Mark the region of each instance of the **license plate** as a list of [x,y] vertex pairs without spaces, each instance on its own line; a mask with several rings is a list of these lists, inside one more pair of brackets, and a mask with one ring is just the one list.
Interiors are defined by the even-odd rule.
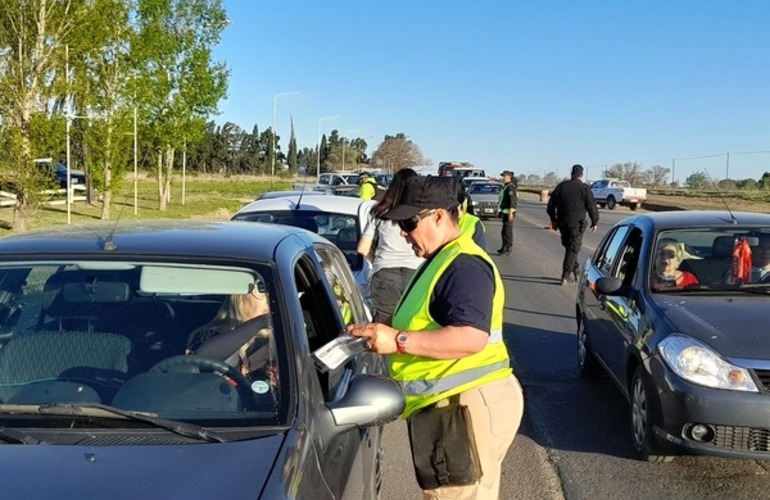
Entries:
[[488,208],[483,210],[485,211],[483,212],[488,213],[494,213],[494,209]]

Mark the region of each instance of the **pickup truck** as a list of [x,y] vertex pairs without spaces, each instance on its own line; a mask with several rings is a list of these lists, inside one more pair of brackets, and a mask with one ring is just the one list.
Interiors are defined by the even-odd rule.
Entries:
[[647,190],[644,188],[632,188],[628,181],[613,179],[603,179],[594,182],[590,187],[592,193],[597,204],[602,208],[614,209],[618,205],[628,206],[631,210],[635,210],[645,202],[647,197]]

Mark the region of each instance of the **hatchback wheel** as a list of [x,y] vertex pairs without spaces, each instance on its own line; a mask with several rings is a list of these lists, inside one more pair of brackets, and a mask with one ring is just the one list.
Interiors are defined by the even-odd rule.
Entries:
[[580,321],[577,332],[577,347],[579,370],[582,377],[589,379],[597,378],[603,373],[600,365],[591,349],[590,342],[587,336],[585,328],[585,321]]
[[606,205],[608,209],[612,210],[614,209],[616,205],[616,201],[614,197],[615,196],[609,195],[606,201]]
[[669,462],[673,457],[664,450],[657,442],[653,432],[653,422],[656,412],[656,403],[651,397],[654,392],[642,367],[635,369],[631,385],[631,406],[630,419],[632,438],[634,448],[640,459],[650,462]]

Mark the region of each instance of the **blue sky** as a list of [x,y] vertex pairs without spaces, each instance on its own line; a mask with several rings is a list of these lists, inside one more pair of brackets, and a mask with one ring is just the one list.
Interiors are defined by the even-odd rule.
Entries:
[[714,178],[757,178],[770,167],[770,2],[762,0],[524,1],[392,0],[385,2],[224,0],[231,21],[213,55],[231,70],[228,98],[221,103],[217,123],[232,121],[248,131],[256,124],[261,131],[271,125],[275,94],[302,90],[302,94],[276,98],[276,129],[286,150],[292,116],[299,146],[315,147],[320,117],[342,116],[321,122],[322,134],[336,128],[349,137],[368,137],[370,156],[386,134],[405,133],[434,164],[444,160],[469,161],[493,173],[512,168],[517,174],[555,171],[564,176],[575,162],[587,167],[587,178],[598,178],[605,165],[629,161],[673,167],[680,182],[694,170],[706,169]]

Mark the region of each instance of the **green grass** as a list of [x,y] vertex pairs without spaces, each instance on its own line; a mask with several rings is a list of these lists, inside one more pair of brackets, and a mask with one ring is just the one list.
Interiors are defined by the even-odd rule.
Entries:
[[[137,182],[137,215],[134,214],[134,182],[128,180],[120,182],[112,197],[110,220],[115,220],[119,217],[124,220],[199,218],[216,219],[228,219],[235,211],[261,194],[273,190],[290,190],[293,182],[289,180],[276,180],[271,183],[269,179],[249,177],[217,178],[203,178],[194,177],[186,179],[185,188],[185,204],[182,206],[182,180],[174,180],[171,187],[171,200],[167,206],[167,210],[162,212],[158,209],[159,205],[157,182],[153,179],[142,179]],[[67,209],[65,204],[40,207],[27,222],[30,229],[67,224]],[[92,205],[82,202],[73,203],[70,208],[71,224],[81,224],[101,220],[102,208],[100,201]],[[2,207],[0,211],[0,235],[10,234],[12,230],[14,211],[9,207]]]

